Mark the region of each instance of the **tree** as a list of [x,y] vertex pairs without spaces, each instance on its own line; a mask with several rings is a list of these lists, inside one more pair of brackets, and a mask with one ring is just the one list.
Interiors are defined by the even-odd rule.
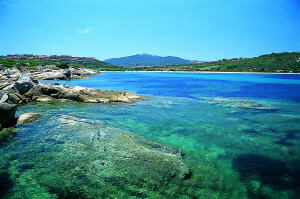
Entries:
[[68,64],[66,63],[61,63],[56,65],[58,68],[65,69],[69,68]]

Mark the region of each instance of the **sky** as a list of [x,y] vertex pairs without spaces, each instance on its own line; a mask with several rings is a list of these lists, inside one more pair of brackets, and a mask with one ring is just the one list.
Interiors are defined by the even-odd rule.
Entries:
[[193,60],[209,61],[227,58],[252,57],[275,52],[291,52],[300,51],[300,0],[156,0],[0,0],[0,55],[13,54],[43,54],[50,55],[54,54],[65,55],[95,57],[101,60],[109,58],[126,56],[145,53],[162,56],[176,56]]

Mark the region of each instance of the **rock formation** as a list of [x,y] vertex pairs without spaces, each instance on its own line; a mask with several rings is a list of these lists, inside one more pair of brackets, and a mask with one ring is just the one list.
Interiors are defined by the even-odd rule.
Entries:
[[47,68],[40,71],[36,71],[33,73],[33,77],[34,79],[43,80],[59,80],[78,79],[89,78],[88,75],[96,75],[100,73],[101,72],[95,71],[97,70],[83,68],[75,69],[73,68],[67,69],[51,70]]
[[0,123],[2,128],[5,127],[11,126],[15,124],[16,120],[15,119],[15,114],[18,106],[6,103],[0,103]]
[[121,91],[108,91],[104,90],[87,88],[78,86],[72,87],[65,85],[61,85],[57,83],[50,84],[44,83],[40,83],[32,78],[30,73],[22,75],[16,82],[10,81],[11,85],[6,86],[0,94],[0,101],[5,101],[12,104],[22,104],[26,103],[30,101],[42,101],[67,100],[83,102],[92,103],[99,103],[122,102],[128,103],[135,100],[142,99],[147,99],[139,95]]
[[[33,78],[31,73],[26,73],[22,75],[20,71],[16,69],[0,71],[0,131],[4,128],[16,125],[15,115],[17,108],[16,104],[24,104],[31,101],[37,101],[41,102],[52,101],[74,101],[92,103],[102,103],[121,102],[128,103],[140,99],[147,99],[139,95],[121,91],[109,91],[97,89],[92,89],[78,86],[72,87],[65,85],[61,85],[57,83],[50,84],[40,83],[35,79]],[[98,71],[87,69],[71,69],[55,71],[48,69],[50,70],[39,72],[34,72],[34,77],[41,79],[60,79],[83,78],[87,75],[93,75],[98,74]],[[18,124],[26,123],[37,118],[39,115],[31,114],[19,116]]]

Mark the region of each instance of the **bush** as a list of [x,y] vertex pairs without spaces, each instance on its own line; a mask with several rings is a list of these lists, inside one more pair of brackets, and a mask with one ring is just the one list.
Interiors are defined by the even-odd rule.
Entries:
[[58,64],[55,66],[61,69],[65,69],[69,68],[68,64],[66,63],[62,63]]

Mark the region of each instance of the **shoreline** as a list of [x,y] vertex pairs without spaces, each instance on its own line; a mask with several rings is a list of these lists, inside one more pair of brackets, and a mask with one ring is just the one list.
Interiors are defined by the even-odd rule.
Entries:
[[121,72],[138,73],[212,73],[229,74],[275,74],[280,75],[278,74],[289,75],[300,75],[300,73],[279,73],[271,72],[273,73],[263,72],[226,72],[208,71],[99,71],[100,73],[109,72]]

